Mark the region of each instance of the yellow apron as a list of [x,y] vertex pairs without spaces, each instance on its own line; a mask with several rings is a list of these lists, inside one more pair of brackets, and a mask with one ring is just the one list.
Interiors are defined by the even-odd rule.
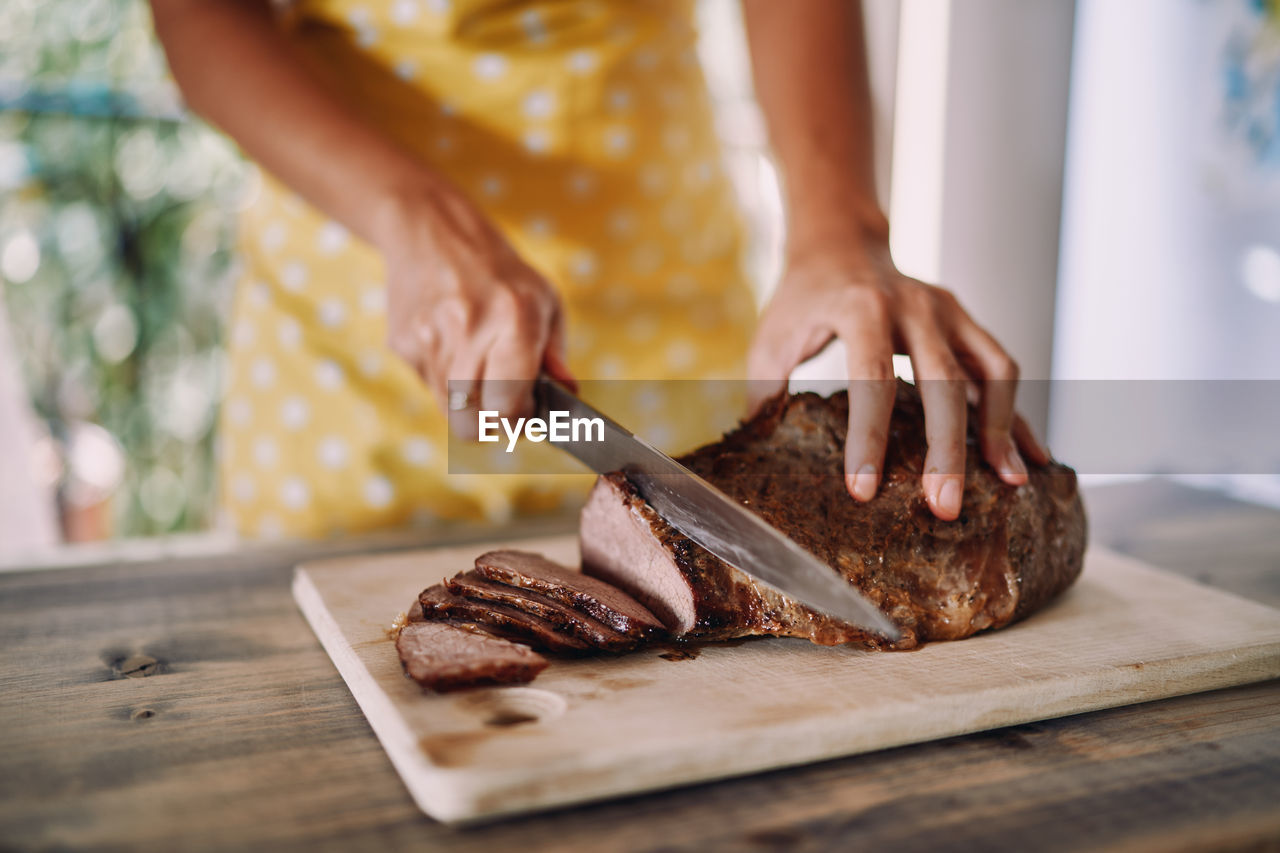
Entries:
[[[291,36],[368,118],[466,191],[529,262],[557,287],[566,307],[570,367],[582,379],[739,378],[756,309],[740,264],[739,226],[733,194],[722,170],[705,84],[696,57],[691,0],[314,0],[293,5],[283,22]],[[503,518],[580,499],[590,478],[536,474],[448,475],[445,423],[428,388],[386,348],[384,265],[376,253],[267,176],[258,196],[242,219],[240,248],[246,269],[235,299],[220,446],[223,505],[243,536],[320,536],[446,518]],[[674,425],[669,412],[624,411],[616,416],[641,434],[659,433],[677,449],[709,439],[724,424],[725,399],[694,394]]]

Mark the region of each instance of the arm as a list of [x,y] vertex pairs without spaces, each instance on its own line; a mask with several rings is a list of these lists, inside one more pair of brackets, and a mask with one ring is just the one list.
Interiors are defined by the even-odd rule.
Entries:
[[[563,366],[559,303],[549,285],[518,258],[501,236],[460,191],[362,119],[332,92],[295,51],[274,20],[266,0],[152,0],[155,25],[175,77],[191,107],[233,137],[246,152],[310,202],[379,250],[387,262],[389,343],[446,401],[448,379],[474,382],[484,378],[531,380],[541,365],[562,379],[570,379]],[[518,414],[533,401],[525,383],[491,383],[483,386],[484,406]],[[459,413],[454,426],[462,433],[475,432],[475,416]]]
[[949,521],[959,515],[964,477],[967,381],[976,380],[981,388],[979,411],[983,455],[1007,482],[1018,486],[1028,477],[1018,446],[1041,465],[1048,459],[1013,410],[1018,367],[998,343],[969,317],[949,292],[908,278],[897,272],[889,253],[888,222],[875,199],[870,95],[860,3],[843,0],[807,0],[801,3],[743,0],[757,92],[783,176],[789,230],[786,271],[763,315],[748,368],[760,391],[780,391],[792,369],[839,337],[848,352],[850,407],[845,480],[853,498],[870,501],[879,486],[894,396],[892,355],[900,350],[909,353],[925,406],[928,448],[922,485],[934,514]]

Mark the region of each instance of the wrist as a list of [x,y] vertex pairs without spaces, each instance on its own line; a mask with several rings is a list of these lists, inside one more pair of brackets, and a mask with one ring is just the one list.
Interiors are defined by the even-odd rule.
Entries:
[[450,197],[456,195],[456,190],[430,175],[424,174],[393,188],[380,196],[374,203],[371,214],[370,229],[371,242],[385,256],[392,257],[403,253],[407,248],[417,243],[423,231],[423,224],[441,216],[449,203]]
[[871,256],[889,248],[889,222],[877,206],[873,205],[864,212],[851,211],[847,204],[841,211],[822,214],[811,213],[794,217],[789,224],[786,251],[787,258],[793,262],[806,256],[831,252],[862,254]]

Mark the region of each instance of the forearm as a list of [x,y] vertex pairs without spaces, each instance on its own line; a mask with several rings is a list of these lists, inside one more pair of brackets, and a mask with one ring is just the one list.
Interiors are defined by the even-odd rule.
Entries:
[[409,207],[422,206],[443,187],[443,181],[357,114],[316,77],[276,25],[265,0],[152,0],[156,30],[165,48],[174,75],[190,107],[233,137],[247,154],[320,209],[369,242],[384,247],[395,240]]
[[889,226],[875,196],[872,115],[861,7],[857,0],[804,0],[790,4],[771,0],[742,0],[758,98],[768,126],[772,147],[782,172],[792,249],[828,239],[846,239],[853,231],[883,239]]

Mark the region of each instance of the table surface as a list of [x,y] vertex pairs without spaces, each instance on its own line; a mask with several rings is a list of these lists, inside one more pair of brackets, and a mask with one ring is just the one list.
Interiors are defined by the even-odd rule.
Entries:
[[[289,549],[0,575],[0,848],[202,849],[269,845],[274,849],[639,850],[1026,849],[1134,850],[1261,848],[1280,844],[1280,681],[1008,728],[781,771],[461,829],[446,828],[419,813],[334,668],[300,615],[288,591],[292,566],[304,553]],[[1087,492],[1092,541],[1255,600],[1280,607],[1280,513],[1158,480],[1096,488]]]

